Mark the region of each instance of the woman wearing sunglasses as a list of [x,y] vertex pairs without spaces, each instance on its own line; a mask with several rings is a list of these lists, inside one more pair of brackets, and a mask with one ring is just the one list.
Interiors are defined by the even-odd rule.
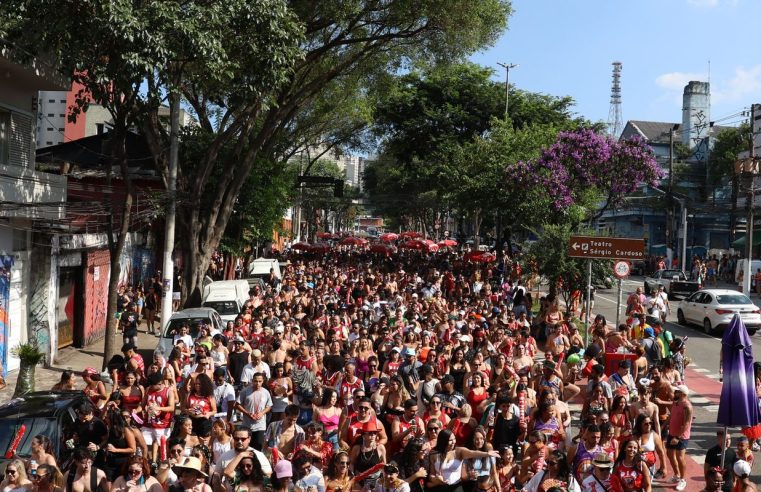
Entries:
[[350,492],[353,488],[354,482],[349,471],[350,457],[345,451],[339,451],[333,458],[327,471],[326,482],[326,492]]
[[147,462],[143,457],[137,456],[131,456],[124,465],[123,472],[115,480],[112,485],[111,492],[162,492],[163,490],[158,480],[150,475],[150,469]]
[[25,492],[31,488],[32,483],[27,477],[23,461],[16,459],[11,461],[7,464],[5,469],[4,478],[0,484],[0,489],[3,492]]
[[32,477],[33,485],[30,490],[33,492],[63,492],[63,476],[59,469],[56,466],[47,464],[40,464],[37,469],[37,473]]

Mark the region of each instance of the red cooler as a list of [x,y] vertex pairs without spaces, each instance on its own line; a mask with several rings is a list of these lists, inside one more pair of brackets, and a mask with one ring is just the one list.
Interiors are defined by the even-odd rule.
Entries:
[[639,357],[635,354],[625,353],[605,353],[605,372],[606,376],[610,376],[612,374],[617,371],[618,363],[623,360],[629,360],[633,368],[634,362]]

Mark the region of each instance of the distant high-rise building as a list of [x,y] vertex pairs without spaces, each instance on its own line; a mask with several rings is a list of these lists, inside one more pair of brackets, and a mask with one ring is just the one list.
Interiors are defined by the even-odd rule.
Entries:
[[366,161],[365,157],[344,155],[338,158],[338,165],[345,173],[347,183],[356,188],[362,191],[363,185],[362,180]]

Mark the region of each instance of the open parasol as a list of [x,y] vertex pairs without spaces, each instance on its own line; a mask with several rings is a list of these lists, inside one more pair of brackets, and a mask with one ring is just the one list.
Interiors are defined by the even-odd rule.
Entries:
[[312,247],[311,245],[305,242],[296,242],[298,243],[294,243],[291,247],[292,250],[301,251],[310,251]]

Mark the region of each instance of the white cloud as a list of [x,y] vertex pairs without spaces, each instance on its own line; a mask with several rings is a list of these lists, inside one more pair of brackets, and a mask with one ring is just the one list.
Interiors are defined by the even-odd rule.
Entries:
[[742,101],[746,101],[752,96],[758,97],[761,93],[761,64],[746,68],[741,66],[736,68],[733,76],[727,80],[719,80],[714,84],[712,84],[712,101],[716,103]]
[[669,73],[663,74],[654,79],[657,85],[669,91],[677,91],[681,92],[687,83],[694,80],[702,81],[707,79],[706,74],[699,73],[677,72],[673,72]]

